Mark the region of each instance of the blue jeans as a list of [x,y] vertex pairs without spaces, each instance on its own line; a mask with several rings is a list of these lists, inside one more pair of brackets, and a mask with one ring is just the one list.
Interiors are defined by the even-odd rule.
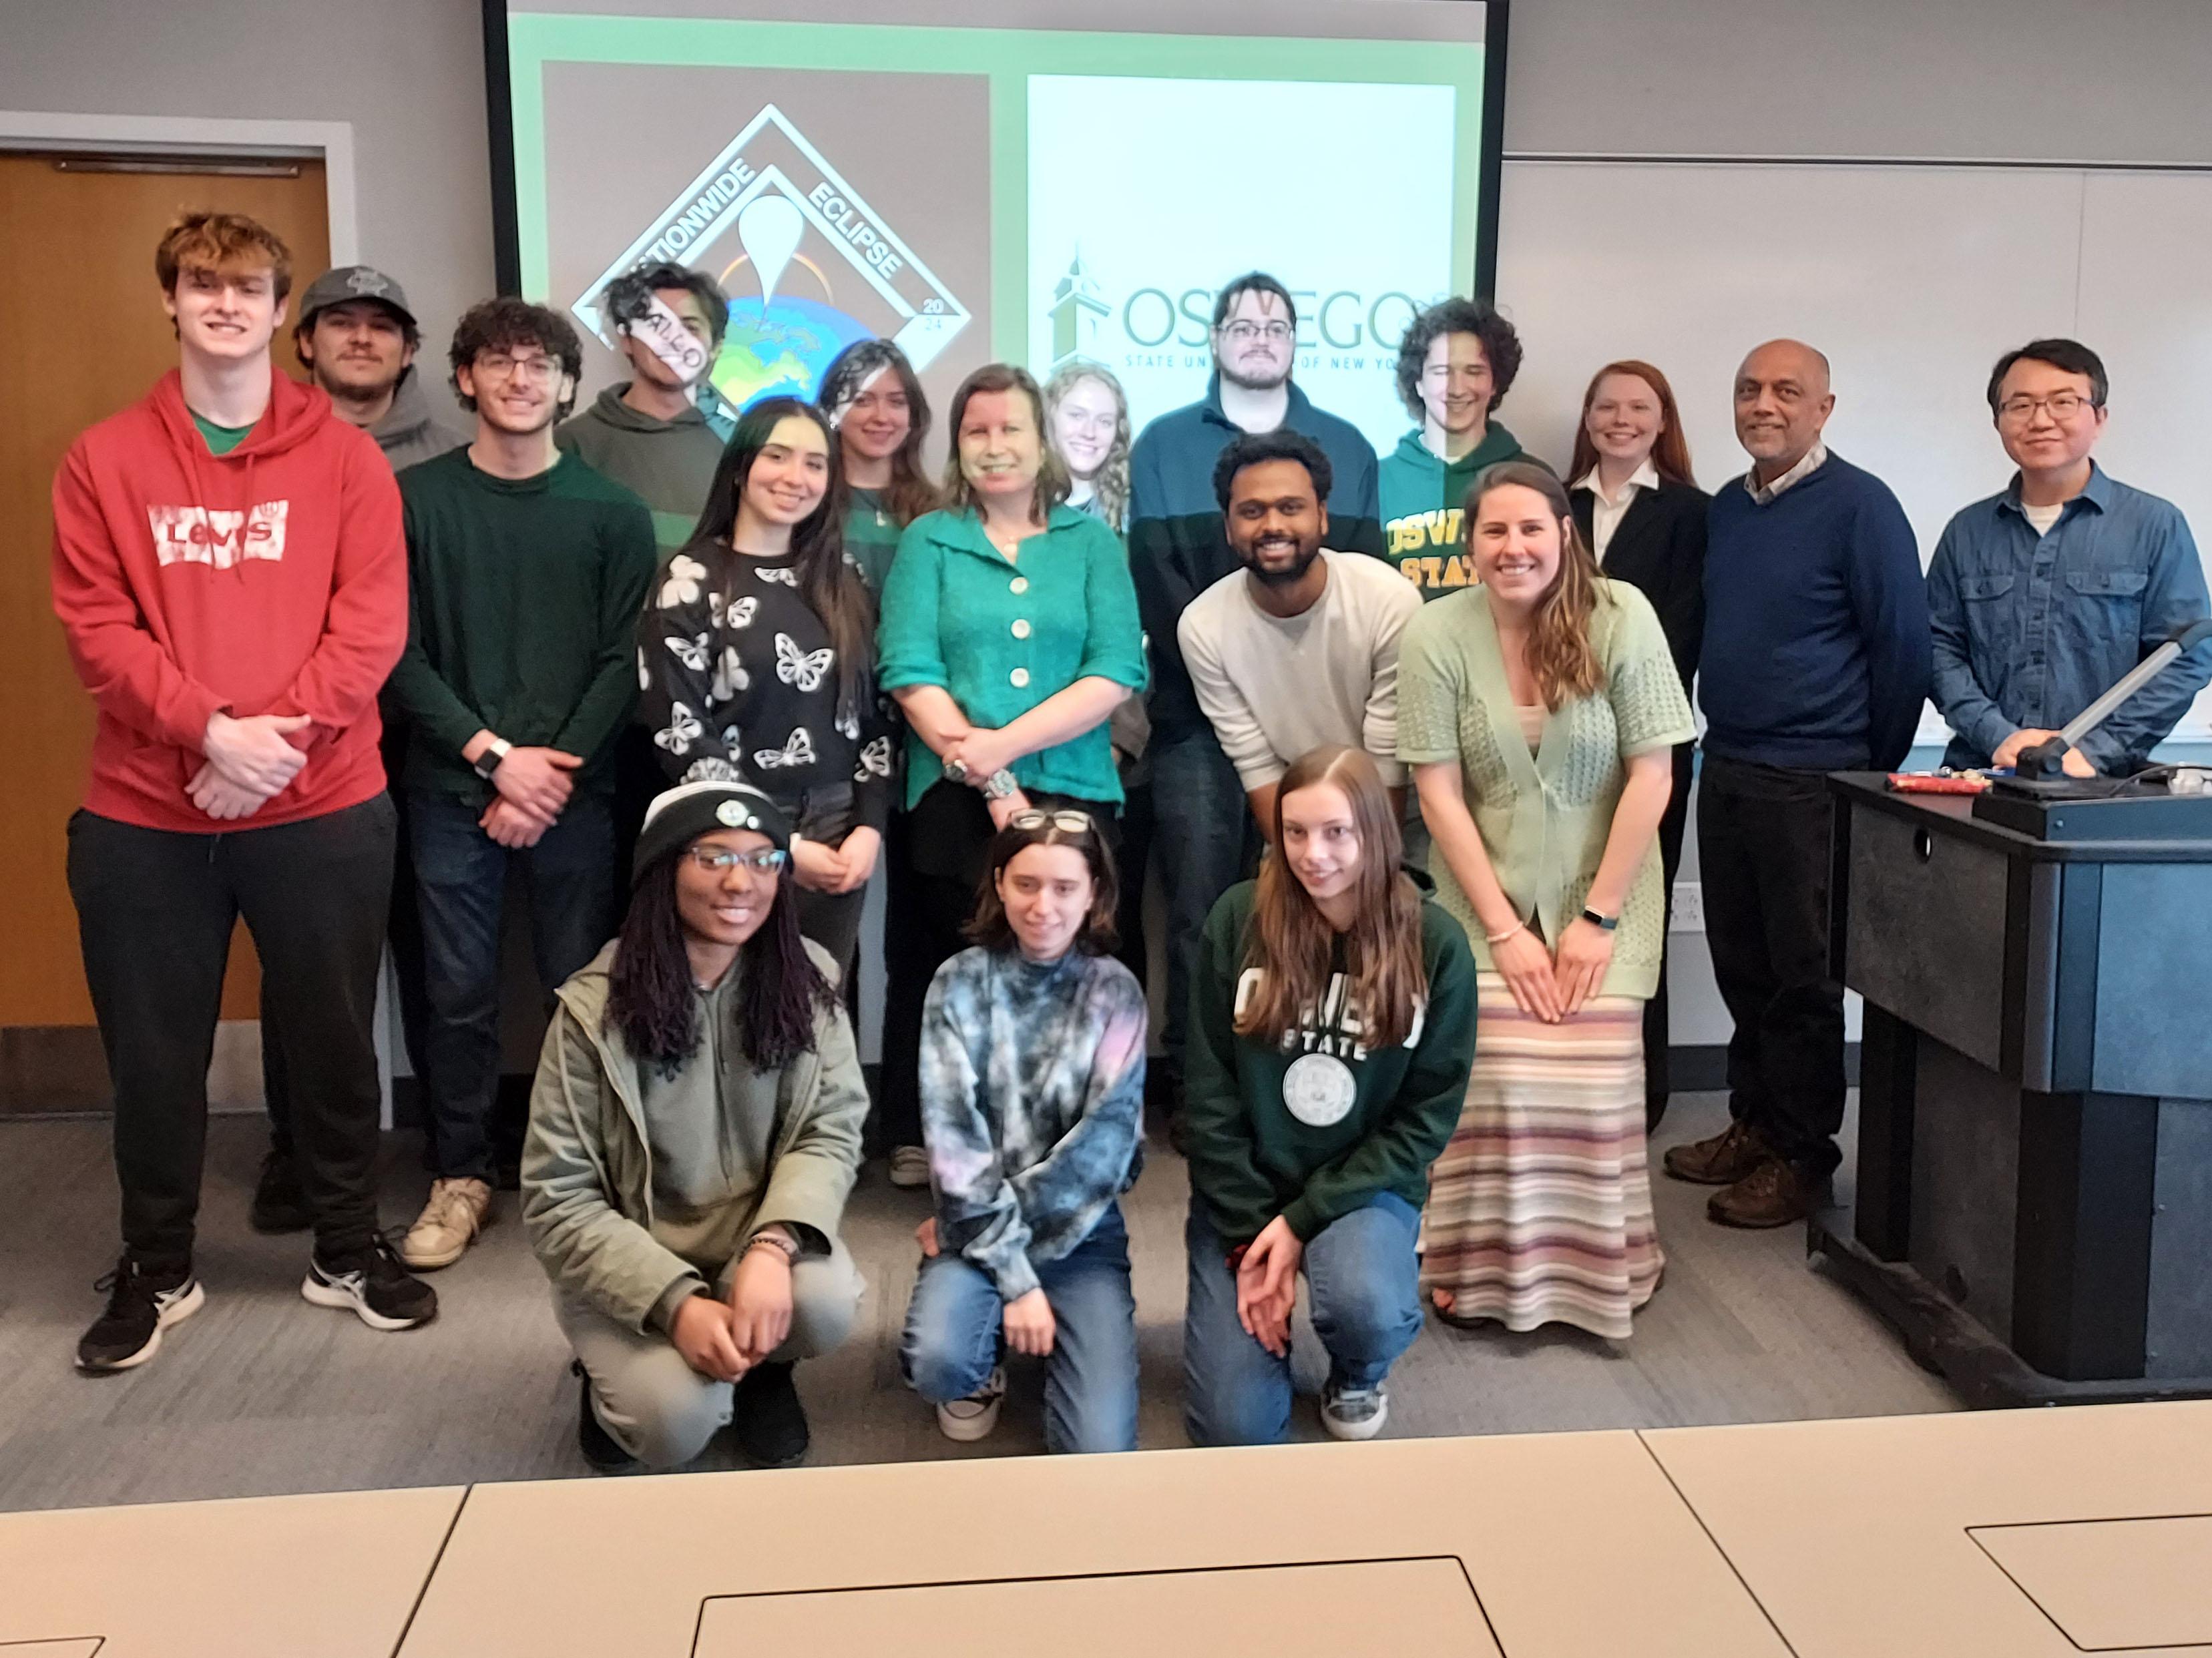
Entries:
[[[1422,1316],[1418,1293],[1417,1210],[1393,1193],[1380,1193],[1364,1206],[1340,1218],[1306,1243],[1302,1265],[1308,1280],[1312,1324],[1330,1359],[1330,1382],[1355,1388],[1378,1385],[1419,1332]],[[1186,1427],[1194,1443],[1203,1446],[1280,1443],[1286,1438],[1293,1396],[1290,1358],[1269,1353],[1243,1329],[1237,1315],[1235,1276],[1225,1265],[1226,1247],[1194,1202],[1187,1226],[1188,1298],[1184,1343]]]
[[[1127,1233],[1118,1206],[1109,1206],[1084,1241],[1061,1260],[1037,1266],[1037,1274],[1057,1327],[1043,1389],[1046,1448],[1054,1453],[1133,1450],[1138,1438],[1139,1376]],[[981,1392],[1000,1358],[1004,1303],[992,1278],[956,1254],[942,1253],[924,1260],[908,1312],[901,1352],[902,1370],[909,1385],[933,1405],[963,1400]]]
[[489,1128],[499,1068],[500,951],[502,905],[511,862],[520,862],[527,886],[535,964],[550,1006],[552,992],[596,955],[612,932],[614,832],[611,804],[605,797],[577,794],[535,847],[514,852],[497,844],[478,826],[479,809],[454,797],[412,793],[406,805],[429,1017],[422,1048],[431,1163],[438,1177],[494,1179],[494,1157]]
[[1180,1083],[1193,976],[1200,937],[1212,908],[1225,891],[1255,868],[1261,841],[1240,780],[1209,726],[1153,746],[1147,757],[1152,767],[1155,824],[1152,855],[1158,867],[1165,908],[1167,985],[1163,1042],[1170,1072]]

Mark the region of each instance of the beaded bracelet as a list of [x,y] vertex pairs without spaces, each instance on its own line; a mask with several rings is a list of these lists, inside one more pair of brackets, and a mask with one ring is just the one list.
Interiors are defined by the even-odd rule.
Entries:
[[1528,929],[1526,921],[1517,920],[1513,926],[1502,932],[1495,933],[1486,933],[1486,942],[1492,949]]

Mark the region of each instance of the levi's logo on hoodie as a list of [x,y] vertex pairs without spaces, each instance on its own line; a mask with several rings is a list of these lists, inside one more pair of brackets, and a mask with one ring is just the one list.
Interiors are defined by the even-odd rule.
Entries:
[[289,499],[256,503],[246,511],[209,509],[195,505],[167,506],[150,503],[147,508],[158,562],[162,568],[180,562],[204,563],[225,570],[247,559],[282,561],[285,550]]

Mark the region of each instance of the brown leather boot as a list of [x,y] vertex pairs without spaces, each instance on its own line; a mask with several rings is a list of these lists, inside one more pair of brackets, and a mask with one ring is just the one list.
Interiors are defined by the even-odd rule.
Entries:
[[1741,1121],[1733,1121],[1719,1135],[1668,1149],[1662,1160],[1663,1171],[1671,1177],[1692,1183],[1726,1186],[1739,1181],[1776,1154],[1758,1130]]
[[1807,1180],[1796,1166],[1779,1157],[1770,1157],[1744,1176],[1709,1199],[1708,1217],[1717,1224],[1745,1229],[1772,1229],[1805,1219],[1827,1183]]

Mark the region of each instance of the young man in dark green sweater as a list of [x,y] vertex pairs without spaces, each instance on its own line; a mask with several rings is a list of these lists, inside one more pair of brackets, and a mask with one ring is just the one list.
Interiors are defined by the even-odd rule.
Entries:
[[1474,582],[1462,531],[1462,503],[1473,481],[1491,465],[1528,457],[1512,432],[1492,417],[1518,374],[1522,347],[1510,323],[1484,302],[1450,297],[1417,316],[1401,338],[1396,374],[1401,402],[1418,423],[1379,464],[1378,491],[1387,555],[1428,600]]
[[[1399,831],[1373,762],[1356,750],[1318,749],[1292,765],[1276,795],[1274,848],[1261,879],[1231,887],[1213,909],[1202,936],[1192,993],[1185,1088],[1192,1205],[1187,1228],[1186,1427],[1199,1445],[1276,1443],[1286,1436],[1291,1405],[1289,1314],[1299,1271],[1309,1278],[1313,1326],[1331,1360],[1321,1410],[1324,1428],[1339,1439],[1372,1438],[1385,1420],[1384,1378],[1421,1327],[1415,1241],[1431,1165],[1452,1137],[1464,1100],[1475,1039],[1476,974],[1464,932],[1433,900],[1428,878],[1401,866]],[[1398,963],[1417,950],[1422,969],[1419,990],[1392,1010],[1364,1004],[1362,985],[1378,981],[1376,962]],[[1316,954],[1302,964],[1272,959],[1269,940],[1310,941]]]
[[410,740],[402,775],[431,1012],[423,1048],[434,1184],[429,1201],[401,1246],[402,1259],[423,1270],[457,1261],[489,1217],[494,1165],[489,1126],[497,1072],[501,908],[511,861],[526,865],[536,963],[547,996],[595,955],[611,931],[616,893],[611,756],[637,694],[632,636],[655,569],[653,519],[640,498],[555,446],[552,426],[573,398],[581,354],[577,334],[556,313],[505,297],[475,307],[458,325],[451,352],[454,388],[477,421],[473,442],[400,475],[410,574],[410,639],[387,691],[410,723]]

